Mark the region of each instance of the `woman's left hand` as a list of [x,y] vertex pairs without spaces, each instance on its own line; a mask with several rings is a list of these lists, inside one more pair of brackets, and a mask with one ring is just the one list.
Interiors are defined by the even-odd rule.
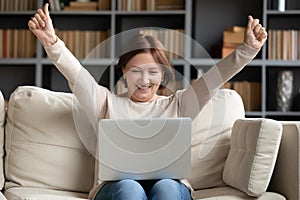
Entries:
[[248,16],[248,23],[246,31],[245,30],[244,41],[245,43],[253,48],[258,49],[260,49],[263,45],[267,39],[267,33],[264,27],[260,24],[258,19],[253,19],[253,17],[252,16]]

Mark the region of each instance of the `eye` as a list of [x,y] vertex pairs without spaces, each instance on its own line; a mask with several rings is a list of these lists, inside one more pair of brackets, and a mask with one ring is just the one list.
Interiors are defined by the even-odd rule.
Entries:
[[138,73],[142,71],[139,69],[132,69],[131,71],[134,73]]
[[157,71],[151,71],[148,73],[153,74],[157,74],[159,72]]

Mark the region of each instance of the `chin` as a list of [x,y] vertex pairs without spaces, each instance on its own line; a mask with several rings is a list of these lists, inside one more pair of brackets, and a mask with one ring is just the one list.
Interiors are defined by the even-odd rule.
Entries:
[[132,99],[138,102],[146,102],[150,101],[155,97],[152,95],[146,95],[148,96],[142,95],[134,95]]

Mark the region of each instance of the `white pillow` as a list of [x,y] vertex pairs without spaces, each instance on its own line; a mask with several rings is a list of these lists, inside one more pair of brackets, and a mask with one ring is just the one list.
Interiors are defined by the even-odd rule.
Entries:
[[245,117],[245,113],[242,100],[238,93],[236,91],[227,89],[222,89],[217,91],[213,98],[206,105],[197,117],[193,122],[193,128],[195,132],[192,143],[192,165],[191,174],[188,180],[195,190],[214,187],[223,186],[225,185],[222,178],[223,169],[230,146],[230,139],[231,129],[234,123],[237,119]]
[[5,143],[6,155],[5,159],[6,189],[16,186],[36,187],[40,188],[81,192],[89,192],[93,185],[94,175],[94,158],[90,155],[82,144],[75,128],[72,113],[72,94],[51,91],[33,86],[20,86],[10,96],[7,114],[7,118]]
[[1,90],[0,93],[0,189],[1,191],[4,185],[5,180],[3,168],[3,164],[4,150],[4,131],[5,115],[6,111],[5,110],[5,104],[3,96]]
[[258,197],[265,192],[269,184],[274,168],[278,153],[282,134],[282,124],[278,121],[263,118],[259,119],[253,119],[240,119],[236,121],[232,130],[230,149],[225,165],[223,175],[224,182],[228,185],[238,189],[244,192],[250,196]]

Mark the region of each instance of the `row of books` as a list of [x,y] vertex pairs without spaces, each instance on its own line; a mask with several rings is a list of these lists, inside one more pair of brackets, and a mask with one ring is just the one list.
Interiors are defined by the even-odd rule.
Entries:
[[268,59],[285,60],[300,60],[300,30],[269,30],[268,33],[269,36],[268,41]]
[[32,10],[36,10],[37,8],[37,0],[0,0],[0,11],[21,11]]
[[0,29],[0,58],[26,58],[35,57],[36,53],[36,37],[27,29]]
[[223,86],[226,88],[235,90],[241,97],[242,98],[245,109],[245,111],[257,111],[261,110],[261,98],[262,89],[261,91],[262,86],[260,82],[240,81],[234,81],[232,82],[228,82]]
[[64,10],[67,11],[83,11],[85,10],[90,11],[96,11],[98,8],[98,3],[93,1],[84,2],[76,1],[70,1],[69,4],[69,6],[64,6]]
[[110,37],[110,30],[103,31],[87,30],[56,30],[57,35],[64,41],[66,45],[74,55],[78,58],[87,58],[85,57],[94,58],[104,58],[109,57],[110,50],[110,46],[109,42],[100,43]]
[[58,11],[62,10],[67,11],[88,11],[105,10],[109,10],[111,7],[111,0],[106,0],[88,1],[79,1],[71,0],[73,1],[63,0],[65,1],[59,0],[48,0],[48,1],[50,5],[50,9],[53,10]]
[[183,10],[185,6],[184,5],[184,0],[118,0],[117,3],[117,10],[122,11],[130,11],[149,10]]
[[[147,10],[151,11],[156,10],[183,10],[185,7],[185,0],[115,0],[116,2],[116,10],[121,11],[132,11]],[[73,0],[74,1],[51,0],[47,0],[49,1],[51,10],[55,10],[76,11],[81,11],[88,10],[86,11],[105,10],[110,10],[111,8],[111,0],[102,0],[82,2]]]
[[156,37],[164,46],[167,51],[168,55],[170,59],[177,59],[183,57],[184,57],[184,53],[185,39],[184,30],[182,29],[157,29],[145,28],[147,29],[142,29],[140,30],[140,34],[150,35]]

